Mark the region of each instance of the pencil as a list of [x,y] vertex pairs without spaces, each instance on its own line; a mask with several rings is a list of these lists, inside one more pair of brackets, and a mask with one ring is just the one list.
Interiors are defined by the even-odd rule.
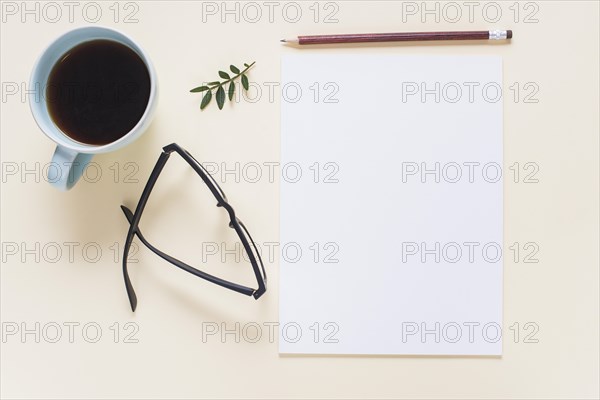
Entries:
[[427,41],[456,40],[500,40],[511,39],[513,35],[511,30],[489,30],[484,31],[464,31],[426,32],[383,33],[351,34],[316,35],[310,36],[299,36],[294,39],[281,39],[281,42],[286,43],[303,45],[320,44],[353,43],[376,42]]

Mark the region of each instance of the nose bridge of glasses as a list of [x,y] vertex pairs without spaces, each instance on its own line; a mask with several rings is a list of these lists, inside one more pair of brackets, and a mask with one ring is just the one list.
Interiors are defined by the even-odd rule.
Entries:
[[223,207],[227,212],[229,216],[230,221],[228,225],[230,228],[234,228],[234,221],[238,223],[238,220],[235,214],[235,212],[231,205],[225,200],[225,201],[221,202],[217,204],[217,207]]

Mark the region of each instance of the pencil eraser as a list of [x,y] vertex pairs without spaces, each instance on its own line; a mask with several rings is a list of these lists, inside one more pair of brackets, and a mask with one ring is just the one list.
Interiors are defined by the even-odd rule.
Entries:
[[511,39],[513,37],[513,33],[512,30],[507,30],[507,39]]

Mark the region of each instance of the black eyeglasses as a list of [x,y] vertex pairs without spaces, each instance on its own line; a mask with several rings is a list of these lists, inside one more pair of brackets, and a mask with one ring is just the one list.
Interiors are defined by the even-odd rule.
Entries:
[[[164,147],[164,148],[148,180],[134,213],[125,206],[121,207],[130,225],[124,247],[123,260],[123,273],[128,296],[133,312],[137,306],[137,298],[129,277],[127,266],[128,255],[134,236],[137,235],[141,242],[153,252],[170,263],[194,275],[226,288],[259,299],[266,291],[266,285],[267,277],[261,257],[251,236],[245,226],[236,216],[233,208],[229,203],[225,194],[214,179],[190,153],[175,143]],[[217,200],[217,207],[223,207],[227,210],[230,220],[229,227],[235,230],[241,241],[251,263],[259,287],[255,289],[225,280],[199,270],[159,250],[148,242],[141,233],[138,225],[150,194],[160,174],[172,152],[178,153],[196,172],[202,179]]]

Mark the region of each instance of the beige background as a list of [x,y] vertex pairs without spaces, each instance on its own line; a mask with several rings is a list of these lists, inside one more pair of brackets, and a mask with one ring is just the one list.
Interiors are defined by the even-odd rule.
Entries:
[[[449,21],[455,14],[442,14],[438,23],[429,15],[424,23],[418,15],[402,17],[403,2],[298,2],[303,12],[297,23],[287,21],[295,15],[282,13],[285,3],[276,3],[272,22],[261,1],[262,19],[253,24],[251,11],[240,2],[240,21],[230,15],[221,23],[221,2],[213,3],[220,11],[203,19],[202,3],[154,1],[120,5],[116,23],[113,2],[101,3],[101,24],[118,27],[138,40],[152,56],[159,76],[160,96],[156,119],[146,135],[130,147],[93,159],[102,175],[96,183],[93,174],[67,194],[54,190],[41,176],[55,146],[36,127],[23,94],[34,60],[50,40],[69,29],[87,24],[79,2],[70,23],[66,6],[62,5],[62,18],[53,24],[54,11],[39,5],[40,17],[3,14],[1,41],[2,114],[1,118],[2,200],[1,318],[4,330],[15,325],[33,330],[39,322],[39,344],[33,334],[7,336],[1,346],[1,394],[3,398],[335,397],[476,398],[599,398],[598,295],[598,92],[599,2],[498,2],[503,17],[492,24],[480,13],[486,3],[477,3],[471,23],[465,6],[460,22]],[[202,161],[234,166],[279,161],[279,92],[270,100],[267,87],[279,80],[280,55],[300,51],[279,45],[279,38],[297,34],[410,30],[513,28],[515,37],[511,44],[363,45],[302,49],[305,53],[496,54],[504,57],[505,247],[533,242],[539,246],[536,263],[516,262],[505,249],[504,353],[501,358],[436,357],[351,357],[279,356],[276,341],[270,342],[265,324],[278,320],[278,257],[268,262],[269,292],[258,302],[203,282],[168,266],[144,248],[135,255],[139,262],[130,269],[139,298],[138,312],[131,314],[124,289],[116,244],[122,245],[128,227],[118,207],[122,203],[133,207],[163,145],[176,141]],[[182,162],[170,160],[165,179],[158,184],[142,226],[149,240],[195,265],[202,265],[201,243],[230,240],[221,215]],[[222,175],[219,180],[239,214],[259,243],[278,241],[278,183],[264,177],[257,183]],[[215,104],[200,113],[199,97],[186,92],[197,83],[213,79],[218,68],[257,60],[249,78],[263,88],[255,103],[243,100],[219,112]],[[201,337],[212,322],[235,330],[235,323],[263,325],[263,337],[256,343],[231,335]],[[234,275],[248,274],[247,267],[228,258],[224,266],[212,257],[211,270]],[[536,163],[538,183],[523,183],[524,163]],[[103,330],[97,344],[85,341],[96,336],[92,328],[84,338],[81,327],[91,322]],[[522,173],[516,184],[510,166],[518,161]],[[134,321],[137,343],[124,343]],[[394,73],[384,69],[357,76],[357,83],[367,81],[370,73]],[[123,18],[135,9],[138,23],[123,23]],[[537,84],[536,103],[522,102]],[[53,344],[55,324],[62,326],[62,337]],[[68,339],[68,323],[77,324],[72,342]],[[338,22],[324,23],[323,18],[333,11]],[[536,326],[535,344],[524,338]],[[67,242],[75,242],[73,258],[69,258]],[[523,18],[533,12],[537,22],[524,23]],[[509,87],[519,83],[519,102]],[[137,183],[125,179],[130,171]]]

